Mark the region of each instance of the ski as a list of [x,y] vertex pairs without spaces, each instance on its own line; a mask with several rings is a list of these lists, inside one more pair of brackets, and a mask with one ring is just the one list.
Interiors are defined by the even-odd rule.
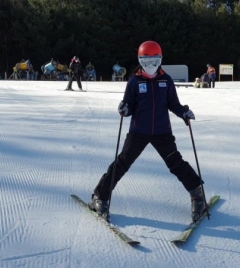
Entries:
[[65,92],[63,91],[70,92],[87,92],[87,90],[74,90],[73,88],[73,90],[59,89],[58,90],[59,91],[61,91]]
[[[176,238],[170,241],[174,244],[180,244],[186,242],[195,229],[199,226],[200,222],[207,216],[207,212],[205,212],[200,219],[196,222],[191,222],[180,235]],[[220,198],[220,196],[216,195],[212,197],[211,198],[208,203],[208,209],[210,210],[217,202]]]
[[120,229],[113,225],[114,224],[109,223],[95,212],[91,210],[88,208],[88,204],[83,201],[79,196],[75,195],[72,194],[71,197],[76,201],[84,208],[88,211],[98,219],[102,222],[119,237],[126,243],[132,246],[139,245],[140,243],[139,241],[133,240],[123,233]]

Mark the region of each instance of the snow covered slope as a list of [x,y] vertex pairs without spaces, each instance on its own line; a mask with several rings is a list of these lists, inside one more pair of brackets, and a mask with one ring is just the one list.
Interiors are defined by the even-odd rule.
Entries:
[[[240,82],[216,82],[216,89],[177,88],[181,104],[188,104],[195,114],[196,120],[191,123],[202,176],[205,182],[205,191],[208,200],[213,194],[219,194],[221,199],[211,212],[210,221],[206,217],[187,243],[179,247],[172,245],[169,241],[178,235],[190,221],[190,199],[188,194],[176,178],[170,173],[154,149],[149,145],[114,190],[110,209],[112,222],[130,237],[141,242],[141,246],[134,248],[127,245],[71,199],[70,194],[76,194],[88,202],[98,181],[114,158],[115,154],[120,117],[117,111],[117,107],[122,98],[126,82],[83,82],[83,86],[88,92],[65,92],[66,82],[25,81],[1,81],[0,83],[0,258],[0,268],[13,268],[17,267],[32,268],[120,268],[150,268],[199,267],[203,268],[238,267],[240,259],[240,176],[240,137]],[[195,161],[189,131],[182,120],[171,114],[172,126],[179,150],[185,159],[196,169]],[[124,118],[120,149],[128,130],[129,118]]]

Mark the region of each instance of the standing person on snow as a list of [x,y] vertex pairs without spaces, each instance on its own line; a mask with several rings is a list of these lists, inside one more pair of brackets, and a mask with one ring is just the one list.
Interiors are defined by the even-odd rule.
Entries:
[[[123,99],[118,106],[119,113],[123,116],[131,116],[130,128],[125,140],[122,151],[118,156],[116,162],[116,170],[113,185],[113,189],[149,143],[153,146],[164,161],[172,174],[174,174],[190,194],[192,205],[192,220],[197,221],[206,208],[204,200],[203,192],[199,177],[188,162],[184,161],[176,146],[175,139],[172,133],[168,109],[186,122],[189,119],[195,119],[193,112],[180,104],[172,78],[161,69],[162,57],[162,50],[158,43],[151,41],[146,41],[139,46],[138,53],[138,60],[140,64],[138,71],[128,81]],[[112,177],[114,162],[108,168],[106,174],[105,172],[94,190],[91,200],[88,205],[90,209],[105,217],[109,209],[109,201],[111,190]]]
[[74,56],[70,63],[69,68],[71,70],[70,73],[68,85],[66,89],[66,90],[71,91],[73,91],[72,87],[72,83],[75,76],[78,86],[79,90],[82,90],[82,85],[80,79],[80,75],[82,70],[81,63],[78,56]]
[[214,67],[212,66],[210,65],[212,64],[207,64],[207,73],[209,77],[209,86],[210,88],[214,88],[215,87],[216,71]]
[[204,73],[201,77],[201,83],[200,87],[202,88],[206,88],[210,87],[210,79],[208,74],[206,73]]

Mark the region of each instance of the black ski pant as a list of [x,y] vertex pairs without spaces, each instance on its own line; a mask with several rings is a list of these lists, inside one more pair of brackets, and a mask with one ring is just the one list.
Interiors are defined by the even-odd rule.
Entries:
[[[168,134],[152,136],[132,133],[128,133],[123,146],[122,152],[118,156],[116,162],[116,171],[114,179],[112,186],[112,190],[123,176],[149,143],[154,147],[164,161],[167,166],[172,174],[174,174],[183,185],[187,191],[193,190],[200,185],[200,178],[189,164],[189,163],[183,160],[181,154],[177,150],[175,138],[172,134]],[[114,162],[108,167],[107,173],[103,175],[98,184],[94,190],[94,194],[102,200],[108,200],[110,195]]]
[[78,74],[72,74],[74,75],[70,75],[70,77],[67,88],[70,89],[72,88],[72,83],[74,79],[74,76],[77,82],[79,90],[80,89],[82,89],[82,85],[80,79],[80,75]]
[[214,88],[215,86],[215,78],[210,78],[209,86],[210,88]]

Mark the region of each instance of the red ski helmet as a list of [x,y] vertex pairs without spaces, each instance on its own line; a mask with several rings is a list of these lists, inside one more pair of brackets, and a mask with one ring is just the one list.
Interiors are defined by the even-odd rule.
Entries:
[[155,56],[161,56],[162,58],[162,50],[160,46],[157,42],[151,41],[145,41],[139,46],[138,53],[138,57]]

